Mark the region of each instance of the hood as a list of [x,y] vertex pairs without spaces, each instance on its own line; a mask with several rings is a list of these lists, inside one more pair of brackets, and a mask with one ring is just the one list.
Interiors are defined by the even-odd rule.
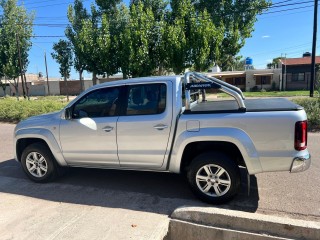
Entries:
[[17,124],[15,131],[16,129],[16,131],[20,129],[31,128],[38,128],[36,127],[42,128],[46,128],[53,125],[58,125],[60,121],[61,111],[57,111],[59,112],[56,112],[45,114],[34,116],[31,117],[26,119]]

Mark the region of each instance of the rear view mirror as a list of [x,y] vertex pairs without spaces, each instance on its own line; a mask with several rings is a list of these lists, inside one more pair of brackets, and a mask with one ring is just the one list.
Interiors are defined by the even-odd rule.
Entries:
[[71,108],[66,108],[65,111],[65,118],[66,120],[70,120],[72,117],[72,112]]

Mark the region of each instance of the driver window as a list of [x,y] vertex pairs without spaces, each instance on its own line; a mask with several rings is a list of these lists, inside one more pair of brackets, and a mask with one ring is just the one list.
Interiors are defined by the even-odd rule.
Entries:
[[93,118],[100,117],[117,116],[117,110],[118,100],[120,89],[119,87],[114,87],[110,88],[99,89],[94,91],[84,96],[74,105],[73,109],[72,118],[81,118],[86,117]]

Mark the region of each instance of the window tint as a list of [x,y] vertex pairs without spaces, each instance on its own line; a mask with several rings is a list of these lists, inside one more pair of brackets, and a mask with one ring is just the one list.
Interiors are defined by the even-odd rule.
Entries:
[[113,88],[106,88],[97,90],[90,93],[81,98],[73,107],[73,115],[72,113],[73,118],[80,118],[87,117],[91,118],[113,116],[117,115],[117,108],[120,89],[118,86]]
[[165,111],[166,105],[166,84],[147,84],[145,85],[140,85],[128,86],[128,103],[126,111],[126,115],[140,115],[159,114]]

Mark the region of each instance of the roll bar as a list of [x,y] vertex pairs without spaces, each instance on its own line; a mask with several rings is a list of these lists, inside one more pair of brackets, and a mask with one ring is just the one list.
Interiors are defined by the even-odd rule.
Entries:
[[[188,72],[184,74],[184,79],[186,86],[191,83],[190,80],[191,75],[195,81],[198,82],[206,82],[213,83],[216,87],[217,88],[229,95],[233,97],[237,102],[240,110],[245,110],[246,108],[244,101],[245,98],[242,92],[239,88],[213,77],[208,77],[203,75],[203,74],[195,72]],[[185,88],[185,106],[186,110],[190,110],[190,89]]]

